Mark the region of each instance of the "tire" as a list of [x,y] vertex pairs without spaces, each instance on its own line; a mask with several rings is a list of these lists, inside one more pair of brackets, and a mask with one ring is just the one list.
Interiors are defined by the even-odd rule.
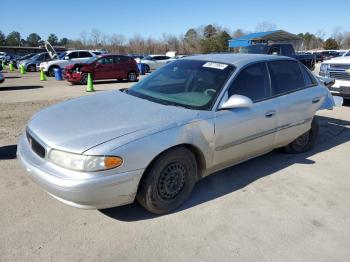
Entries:
[[83,73],[81,77],[81,79],[80,83],[84,85],[86,85],[88,80],[88,74],[84,73]]
[[145,71],[146,73],[150,73],[151,70],[150,69],[149,65],[146,64],[145,67]]
[[137,74],[134,72],[129,72],[127,78],[129,82],[136,82],[137,80]]
[[27,67],[27,71],[30,72],[36,72],[36,65],[28,65]]
[[190,195],[196,182],[197,172],[197,165],[195,157],[187,148],[180,147],[167,151],[155,159],[144,175],[141,180],[136,198],[139,203],[147,210],[152,213],[159,214],[167,213],[177,208],[185,202],[185,201]]
[[316,142],[318,134],[319,128],[318,120],[314,117],[311,124],[311,129],[302,135],[297,138],[283,149],[286,151],[284,152],[294,154],[298,153],[302,153],[311,150],[314,146]]
[[48,70],[48,76],[53,77],[55,76],[55,72],[54,69],[59,67],[54,66],[51,66]]

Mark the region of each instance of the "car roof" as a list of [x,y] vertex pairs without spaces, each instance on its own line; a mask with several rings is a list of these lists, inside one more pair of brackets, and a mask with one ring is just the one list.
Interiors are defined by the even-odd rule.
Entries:
[[99,57],[114,56],[122,56],[131,57],[128,55],[126,55],[114,53],[107,53],[105,54],[100,54]]
[[201,55],[189,56],[182,58],[185,59],[195,60],[208,61],[217,62],[229,64],[232,64],[236,66],[242,66],[253,62],[266,61],[271,61],[284,59],[285,60],[292,60],[297,61],[294,59],[289,57],[281,56],[270,55],[254,54],[235,54],[232,53],[228,54],[211,54]]
[[67,52],[66,50],[67,54],[69,53],[76,52],[92,52],[89,50],[68,50]]

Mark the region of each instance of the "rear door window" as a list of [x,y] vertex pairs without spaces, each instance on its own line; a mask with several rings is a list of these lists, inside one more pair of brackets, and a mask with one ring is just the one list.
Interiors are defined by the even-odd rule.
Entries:
[[83,51],[81,52],[79,52],[79,58],[85,58],[92,57],[92,54],[88,53],[90,52]]
[[304,82],[304,78],[299,65],[298,62],[289,60],[282,60],[278,61],[269,61],[269,67],[272,85],[272,89],[273,95],[280,95],[288,93],[304,88],[305,84]]
[[105,57],[100,59],[99,58],[98,62],[105,65],[112,64],[113,64],[113,57]]
[[271,97],[270,87],[270,83],[267,68],[265,63],[256,63],[258,64],[251,65],[243,69],[239,74],[234,80],[234,81],[231,85],[228,90],[228,95],[229,97],[236,94],[246,96],[250,98],[253,102],[257,102],[265,99]]
[[308,87],[306,86],[311,86],[316,85],[317,82],[316,81],[314,77],[311,73],[312,72],[309,72],[305,66],[306,65],[300,64],[301,70],[303,74],[304,78],[305,86]]
[[294,54],[294,53],[293,49],[291,45],[282,45],[282,54],[285,56],[293,56]]
[[270,50],[269,49],[269,54],[274,54],[281,55],[281,53],[280,46],[272,46]]

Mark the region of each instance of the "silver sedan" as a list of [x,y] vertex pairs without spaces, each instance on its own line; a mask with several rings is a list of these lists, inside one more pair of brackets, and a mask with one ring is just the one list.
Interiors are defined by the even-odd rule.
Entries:
[[178,207],[189,197],[196,182],[214,172],[282,147],[289,153],[305,152],[316,144],[318,125],[314,115],[329,97],[329,91],[307,68],[292,58],[260,55],[216,54],[187,57],[173,62],[156,71],[129,89],[112,91],[70,100],[47,108],[36,114],[30,121],[19,142],[17,154],[32,179],[52,196],[65,203],[79,208],[105,208],[132,203],[135,199],[150,212],[160,214],[168,212]]

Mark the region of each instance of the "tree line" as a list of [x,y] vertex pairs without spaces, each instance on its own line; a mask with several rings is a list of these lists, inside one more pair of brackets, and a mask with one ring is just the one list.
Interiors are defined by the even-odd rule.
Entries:
[[[216,52],[228,52],[228,40],[247,34],[251,32],[240,29],[232,30],[216,25],[209,24],[201,26],[197,28],[190,28],[184,34],[176,35],[165,33],[158,39],[151,37],[144,37],[140,35],[135,35],[129,38],[127,38],[121,34],[114,34],[108,35],[103,33],[99,30],[93,29],[89,32],[83,31],[78,39],[69,39],[64,37],[60,39],[53,33],[48,36],[47,40],[54,46],[62,46],[68,48],[80,48],[97,49],[104,48],[112,52],[123,53],[137,53],[141,54],[148,53],[164,53],[168,51],[176,51],[181,54],[211,53]],[[340,28],[336,28],[328,39],[325,39],[325,32],[319,31],[315,34],[307,32],[298,34],[303,40],[303,45],[299,46],[301,50],[324,49],[350,49],[350,31],[341,31]],[[43,39],[36,33],[31,33],[24,39],[19,32],[14,31],[6,35],[0,30],[0,46],[27,46],[34,47],[43,46],[45,39]],[[277,26],[266,21],[256,25],[255,32],[275,30]]]

